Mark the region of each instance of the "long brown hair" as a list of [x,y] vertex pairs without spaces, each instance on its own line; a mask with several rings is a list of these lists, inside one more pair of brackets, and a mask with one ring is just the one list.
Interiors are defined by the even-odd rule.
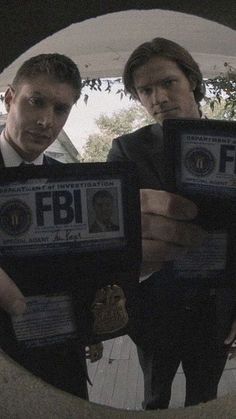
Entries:
[[204,98],[205,90],[202,74],[198,65],[189,52],[184,48],[178,44],[170,40],[163,38],[155,38],[149,42],[145,42],[135,49],[126,63],[123,74],[123,79],[125,90],[131,94],[135,99],[139,99],[134,84],[133,75],[135,70],[149,61],[155,55],[169,59],[175,62],[185,75],[189,81],[191,85],[195,82],[196,86],[193,92],[197,104],[200,110],[200,101]]

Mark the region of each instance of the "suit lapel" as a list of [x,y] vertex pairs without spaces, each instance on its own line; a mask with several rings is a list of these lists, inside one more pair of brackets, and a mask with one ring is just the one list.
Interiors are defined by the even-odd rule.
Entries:
[[43,160],[43,165],[50,165],[50,162],[49,162],[47,157],[44,153]]
[[45,154],[44,153],[43,160],[43,165],[51,165],[55,164],[55,160],[54,160]]
[[4,165],[3,156],[2,158],[2,154],[0,151],[0,168],[6,167]]
[[[2,155],[1,151],[0,153],[0,168],[1,168],[5,167]],[[0,127],[0,136],[5,126],[5,124],[1,124]]]
[[49,155],[44,154],[43,160],[43,164],[46,165],[62,165],[65,164],[55,159],[48,156]]

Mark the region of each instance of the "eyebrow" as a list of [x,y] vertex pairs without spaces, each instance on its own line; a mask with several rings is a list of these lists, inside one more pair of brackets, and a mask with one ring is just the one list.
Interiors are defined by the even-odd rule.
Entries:
[[[66,109],[70,109],[71,105],[66,102],[65,102],[60,101],[55,103],[57,107],[58,105],[61,106],[62,106],[66,108]],[[35,90],[36,91],[32,91],[31,95],[35,95],[39,96],[43,98],[47,98],[47,95],[39,91]]]
[[149,83],[149,84],[137,86],[135,86],[136,90],[141,90],[149,87],[154,83]]
[[162,77],[159,77],[161,78],[152,82],[151,80],[149,83],[148,83],[144,85],[135,86],[136,90],[140,90],[145,89],[151,86],[162,82],[171,78],[176,78],[177,76],[171,73]]
[[42,92],[35,90],[34,89],[31,93],[31,94],[35,94],[41,96],[45,96]]

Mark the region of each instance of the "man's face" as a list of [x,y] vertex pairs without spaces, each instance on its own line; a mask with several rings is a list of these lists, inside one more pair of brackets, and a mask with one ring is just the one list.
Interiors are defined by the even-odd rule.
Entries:
[[152,117],[159,123],[162,124],[165,119],[178,118],[198,118],[200,117],[197,105],[194,98],[193,89],[196,87],[194,83],[191,84],[185,75],[175,62],[166,58],[157,56],[153,56],[148,62],[135,70],[133,75],[134,85],[139,99],[141,103]]
[[22,81],[16,90],[9,87],[5,95],[5,105],[8,113],[5,131],[5,135],[6,139],[24,160],[32,161],[54,142],[64,125],[75,101],[75,94],[73,88],[68,84],[59,82],[47,75],[39,75],[34,78]]
[[97,220],[105,224],[111,221],[113,206],[113,202],[111,198],[107,197],[97,197],[94,204],[94,208],[96,215]]

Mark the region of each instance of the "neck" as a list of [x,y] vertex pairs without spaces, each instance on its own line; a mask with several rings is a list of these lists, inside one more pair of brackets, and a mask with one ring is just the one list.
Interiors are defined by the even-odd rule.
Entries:
[[3,131],[3,136],[5,140],[16,152],[24,161],[31,162],[37,158],[38,156],[37,154],[36,156],[25,152],[15,144],[8,132],[7,127],[5,127],[5,128]]

